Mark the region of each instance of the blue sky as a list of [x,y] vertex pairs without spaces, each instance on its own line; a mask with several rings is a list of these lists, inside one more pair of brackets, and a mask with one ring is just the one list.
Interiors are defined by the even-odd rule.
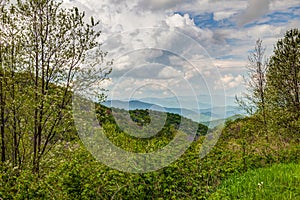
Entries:
[[110,81],[103,82],[103,87],[110,89],[109,97],[117,99],[140,98],[152,96],[157,97],[180,96],[190,96],[202,94],[218,94],[232,96],[239,94],[245,90],[243,86],[243,77],[246,73],[247,58],[249,53],[253,48],[257,39],[261,38],[267,49],[266,53],[267,57],[272,54],[273,47],[277,40],[283,37],[285,32],[291,28],[299,28],[300,20],[300,5],[299,0],[191,0],[184,1],[176,0],[72,0],[63,2],[66,7],[76,6],[85,11],[87,16],[93,16],[101,21],[99,28],[103,32],[99,41],[103,43],[102,49],[109,52],[107,59],[113,59],[114,63]]

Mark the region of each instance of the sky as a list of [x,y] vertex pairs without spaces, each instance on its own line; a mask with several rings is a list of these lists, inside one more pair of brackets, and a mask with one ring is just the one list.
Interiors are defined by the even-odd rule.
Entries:
[[103,31],[98,41],[102,43],[101,49],[108,52],[107,60],[113,60],[112,71],[110,75],[110,80],[103,82],[102,87],[109,89],[108,96],[112,99],[127,99],[149,97],[158,97],[208,95],[221,95],[232,96],[241,94],[245,89],[243,85],[243,76],[247,74],[248,55],[253,50],[256,40],[261,38],[266,49],[266,56],[270,56],[278,39],[282,38],[287,30],[293,28],[299,28],[300,20],[300,4],[298,0],[165,0],[64,0],[64,6],[69,7],[75,6],[86,13],[87,18],[91,16],[100,20],[99,30]]

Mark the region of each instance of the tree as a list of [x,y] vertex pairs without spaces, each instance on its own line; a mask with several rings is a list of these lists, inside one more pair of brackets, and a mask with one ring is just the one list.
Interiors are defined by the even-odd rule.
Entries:
[[[6,21],[6,27],[2,33],[11,29],[13,34],[3,34],[3,41],[10,41],[7,51],[0,50],[2,63],[6,63],[5,69],[1,68],[1,75],[6,72],[8,81],[5,87],[1,85],[5,79],[1,79],[0,89],[6,89],[8,94],[4,97],[1,92],[1,106],[5,105],[9,115],[9,123],[5,123],[3,129],[7,132],[4,138],[10,144],[12,151],[12,159],[15,163],[18,157],[26,157],[31,160],[33,173],[39,173],[41,159],[58,141],[62,140],[66,133],[72,131],[73,123],[71,109],[71,104],[74,81],[84,75],[94,81],[102,82],[111,71],[110,66],[111,62],[105,62],[105,57],[107,53],[100,50],[100,44],[96,41],[101,32],[96,30],[99,23],[92,18],[89,24],[85,22],[84,15],[77,8],[67,9],[62,8],[60,3],[54,0],[18,0],[16,5],[4,5],[7,17],[12,23]],[[22,155],[19,155],[20,144],[24,145]],[[27,150],[31,142],[31,151]],[[1,108],[1,114],[5,110]],[[1,53],[5,52],[6,56]]]
[[[4,136],[4,140],[6,140],[7,154],[11,154],[13,165],[16,166],[19,159],[20,162],[19,152],[20,136],[20,127],[18,126],[20,121],[20,117],[19,112],[21,112],[21,108],[23,103],[21,97],[25,95],[20,93],[20,87],[23,87],[17,82],[21,82],[22,78],[18,75],[18,71],[20,71],[19,65],[22,61],[22,54],[23,56],[22,47],[22,36],[20,28],[16,22],[18,21],[19,15],[16,11],[14,6],[9,7],[8,5],[4,5],[2,9],[2,27],[1,25],[2,32],[1,34],[3,39],[1,47],[2,65],[2,69],[3,79],[1,84],[2,86],[2,92],[1,96],[2,100],[2,116],[5,115],[5,117],[1,117],[5,123],[4,122],[2,126],[7,134]],[[13,141],[10,143],[7,141]]]
[[249,64],[247,67],[248,72],[248,76],[245,80],[247,91],[247,93],[244,93],[242,98],[236,98],[238,104],[248,112],[248,114],[254,114],[262,119],[263,124],[265,132],[267,132],[267,115],[266,96],[265,92],[266,88],[266,75],[268,67],[268,63],[265,56],[265,52],[266,48],[262,46],[262,40],[258,39],[255,46],[254,51],[248,56]]
[[5,4],[6,3],[1,0],[0,3],[0,49],[0,95],[0,123],[1,143],[1,161],[4,162],[5,162],[6,158],[6,154],[5,139],[5,120],[4,111],[5,107],[4,92],[4,80],[5,82],[4,73],[4,67],[3,63],[4,59],[3,60],[4,54],[4,35],[2,30],[4,29],[5,15],[5,10],[4,8]]
[[300,33],[299,29],[292,29],[287,31],[283,39],[280,39],[277,43],[274,50],[274,55],[270,58],[269,69],[267,75],[267,83],[268,99],[271,109],[275,111],[274,117],[276,117],[278,123],[279,121],[284,122],[280,125],[290,126],[295,121],[299,120],[300,112]]

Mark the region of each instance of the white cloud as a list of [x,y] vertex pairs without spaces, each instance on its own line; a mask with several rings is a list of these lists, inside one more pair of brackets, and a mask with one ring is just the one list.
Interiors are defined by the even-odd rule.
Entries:
[[170,27],[180,27],[193,26],[195,25],[193,21],[194,20],[191,20],[188,14],[186,14],[183,16],[182,16],[178,14],[175,14],[169,17],[165,20],[167,25]]
[[216,11],[218,12],[214,12],[214,20],[216,21],[223,20],[232,16],[235,12],[233,11]]
[[[88,17],[92,15],[101,20],[101,26],[99,27],[102,31],[101,39],[103,51],[109,51],[109,59],[114,59],[112,79],[110,86],[117,84],[121,77],[125,74],[130,81],[121,82],[118,94],[122,96],[122,92],[139,84],[149,84],[158,83],[168,87],[175,87],[183,93],[186,86],[183,81],[188,81],[198,92],[205,83],[211,89],[221,89],[222,83],[227,90],[237,87],[241,80],[241,75],[247,62],[248,53],[253,47],[257,38],[262,38],[268,50],[268,55],[272,52],[273,44],[281,37],[288,28],[299,26],[299,20],[291,20],[287,23],[279,25],[266,24],[269,18],[261,18],[264,14],[280,10],[286,11],[290,7],[299,5],[299,0],[230,0],[226,1],[214,0],[190,0],[186,1],[176,0],[96,0],[69,0],[64,3],[65,7],[76,6],[81,10],[85,10]],[[254,20],[264,24],[247,27],[238,27],[234,26],[221,28],[217,27],[212,29],[196,26],[191,16],[213,13],[213,18],[218,21],[227,19],[233,22],[238,22],[243,25]],[[220,76],[219,68],[225,74]],[[185,14],[173,14],[178,11]],[[148,95],[145,90],[142,95]],[[204,80],[199,80],[201,76]]]
[[232,69],[237,68],[241,68],[245,66],[246,66],[247,62],[248,61],[240,60],[235,60],[231,59],[233,60],[215,60],[213,61],[215,65],[216,66],[220,68],[230,68]]
[[174,67],[166,66],[168,67],[163,68],[158,75],[158,78],[167,78],[165,79],[175,78],[179,76],[181,76],[181,72],[173,68]]
[[224,89],[229,89],[234,88],[240,85],[243,81],[243,77],[241,75],[235,76],[234,76],[231,74],[227,74],[224,76],[220,78],[222,79],[215,81],[215,87],[221,89],[224,87],[226,88]]

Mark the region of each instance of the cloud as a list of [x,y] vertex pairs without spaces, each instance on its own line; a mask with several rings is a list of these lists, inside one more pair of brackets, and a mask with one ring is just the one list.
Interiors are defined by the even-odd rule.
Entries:
[[175,14],[169,17],[165,20],[167,25],[170,27],[178,27],[193,26],[195,25],[193,21],[193,20],[190,19],[188,14],[186,14],[183,16],[182,16],[178,14]]
[[228,18],[232,16],[235,12],[233,11],[216,11],[218,12],[214,12],[214,16],[213,17],[215,21],[223,20]]
[[242,84],[243,80],[243,77],[240,75],[234,76],[231,74],[227,74],[224,76],[220,78],[222,79],[215,81],[215,87],[220,89],[225,87],[226,90],[227,88],[227,90],[238,86]]
[[179,71],[170,66],[166,66],[168,67],[163,68],[158,75],[159,78],[166,78],[164,79],[177,78],[179,76],[181,76],[182,72]]
[[248,3],[248,5],[246,11],[242,14],[238,16],[238,25],[241,26],[242,26],[259,18],[264,15],[268,13],[270,9],[269,9],[271,1],[272,0],[249,0]]
[[[222,90],[222,86],[231,91],[240,86],[241,75],[245,72],[245,67],[249,50],[253,49],[256,39],[261,38],[266,46],[268,56],[272,53],[273,44],[282,37],[287,28],[298,27],[299,21],[284,13],[288,12],[290,7],[299,5],[299,0],[227,0],[226,2],[218,0],[190,0],[186,1],[176,0],[100,0],[66,0],[63,4],[67,7],[78,6],[80,10],[85,10],[87,16],[93,16],[101,21],[100,28],[102,32],[100,40],[102,49],[108,52],[108,59],[114,59],[113,72],[111,76],[110,89],[119,83],[118,95],[122,96],[123,92],[129,91],[137,85],[158,83],[166,87],[175,89],[183,93],[188,89],[184,81],[188,81],[195,91],[200,92],[207,84],[209,89]],[[271,16],[278,11],[284,11],[282,15],[287,22],[281,23],[275,23]],[[212,16],[206,21],[195,17],[201,15],[208,15]],[[157,87],[161,92],[156,91],[157,96],[166,91]],[[221,26],[222,19],[228,23]],[[122,76],[130,80],[123,82]],[[143,91],[143,95],[147,97],[147,91]],[[242,26],[250,22],[254,22],[247,26]],[[236,27],[236,21],[240,25]]]
[[223,60],[217,59],[212,62],[218,67],[221,68],[231,68],[229,69],[240,68],[246,66],[247,62],[248,61],[242,60]]
[[145,0],[140,0],[138,6],[144,8],[144,9],[159,10],[164,10],[174,8],[186,3],[191,2],[191,0],[185,1],[185,2],[181,0]]

